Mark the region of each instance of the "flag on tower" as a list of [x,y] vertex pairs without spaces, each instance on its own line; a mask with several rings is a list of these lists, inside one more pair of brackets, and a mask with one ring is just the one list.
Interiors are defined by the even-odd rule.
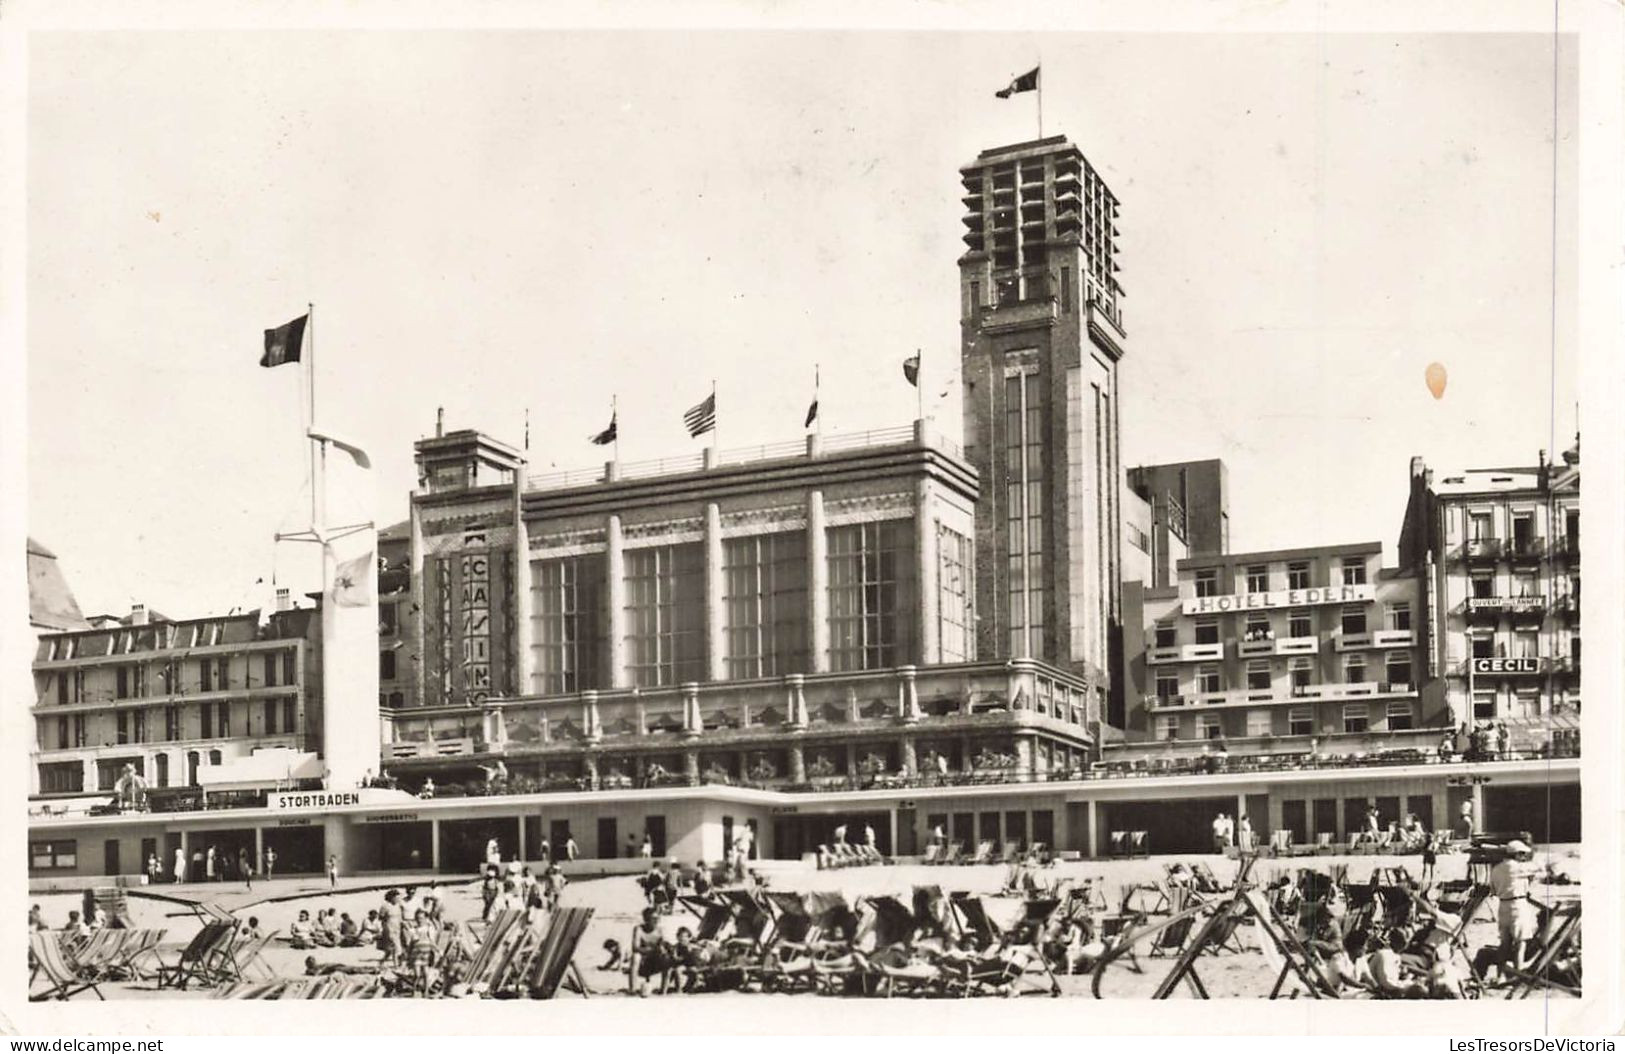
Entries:
[[291,362],[299,362],[301,358],[302,342],[309,315],[307,314],[276,328],[264,330],[264,352],[260,361],[261,367],[273,367]]
[[1013,79],[1007,87],[996,92],[996,96],[1000,98],[1008,98],[1014,94],[1038,90],[1041,66],[1034,69]]
[[817,370],[815,366],[815,390],[814,397],[807,411],[804,423],[804,428],[810,428],[817,418],[819,407],[819,382]]
[[918,351],[914,356],[904,360],[903,365],[903,373],[910,384],[918,387],[921,357]]
[[714,430],[716,422],[716,396],[714,391],[698,404],[686,411],[684,415],[685,426],[692,438]]
[[615,442],[618,437],[618,412],[612,411],[612,419],[608,426],[600,432],[590,437],[590,442],[596,445],[607,445]]

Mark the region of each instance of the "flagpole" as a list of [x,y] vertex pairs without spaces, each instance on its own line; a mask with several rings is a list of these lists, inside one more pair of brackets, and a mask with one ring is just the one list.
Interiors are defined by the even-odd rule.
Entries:
[[716,457],[720,453],[719,438],[720,433],[718,408],[716,402],[716,383],[713,378],[711,395],[713,423],[712,433],[713,437],[712,446],[714,455],[713,464],[715,463]]
[[1042,104],[1043,90],[1043,82],[1040,58],[1036,80],[1037,107],[1038,127],[1038,138],[1043,139],[1043,108]]
[[917,395],[917,421],[924,421],[923,404],[923,391],[924,387],[923,376],[923,350],[917,347],[916,352],[917,365],[915,378]]
[[821,393],[820,389],[821,381],[819,364],[815,362],[815,407],[817,411],[814,418],[815,434],[822,438],[822,422]]
[[618,438],[619,434],[618,421],[618,393],[612,393],[612,424],[614,427],[614,434],[612,439],[614,450],[614,459],[618,466],[620,460],[619,455],[619,445]]
[[316,422],[314,332],[314,302],[307,302],[307,317],[304,338],[304,356],[306,363],[307,391],[307,442],[312,444],[310,449],[311,465],[311,488],[312,530],[320,532],[322,514],[322,503],[320,499],[321,481],[319,473],[319,463],[316,441],[308,437],[308,431],[314,428]]

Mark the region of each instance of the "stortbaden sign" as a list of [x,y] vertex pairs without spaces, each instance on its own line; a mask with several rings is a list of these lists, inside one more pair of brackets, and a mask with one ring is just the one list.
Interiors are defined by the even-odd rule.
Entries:
[[1218,614],[1243,611],[1303,607],[1330,604],[1367,602],[1375,598],[1374,586],[1370,584],[1357,584],[1199,597],[1187,599],[1182,602],[1182,614],[1187,615]]
[[412,795],[399,790],[373,787],[350,790],[322,791],[273,792],[268,795],[268,809],[287,811],[318,811],[347,806],[417,803]]

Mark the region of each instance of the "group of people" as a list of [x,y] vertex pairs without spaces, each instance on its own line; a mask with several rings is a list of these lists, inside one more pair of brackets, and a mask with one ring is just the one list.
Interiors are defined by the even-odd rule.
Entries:
[[1465,721],[1454,731],[1446,731],[1440,741],[1438,751],[1441,760],[1449,761],[1455,758],[1470,762],[1505,758],[1510,752],[1511,733],[1503,721],[1470,725]]
[[1223,854],[1233,847],[1243,852],[1251,852],[1254,847],[1254,831],[1250,820],[1245,813],[1233,818],[1228,813],[1221,811],[1215,817],[1211,825],[1214,852]]
[[301,910],[289,929],[289,942],[292,947],[298,949],[345,947],[359,947],[377,943],[381,927],[378,910],[370,911],[360,924],[356,923],[348,912],[341,913],[334,909],[320,909],[313,921],[308,910]]
[[487,861],[481,877],[482,920],[489,921],[500,912],[513,910],[531,912],[554,909],[568,881],[557,862],[544,864],[539,875],[532,868],[515,860],[504,865]]
[[[264,846],[257,864],[248,847],[239,847],[234,854],[211,845],[193,847],[189,863],[185,850],[179,846],[174,850],[171,868],[166,874],[162,860],[157,852],[149,852],[144,866],[148,884],[199,882],[217,882],[241,880],[251,889],[254,878],[274,879],[279,856],[273,845]],[[337,856],[329,855],[326,868],[331,887],[336,887],[339,870]]]
[[670,914],[679,897],[691,891],[693,895],[703,897],[710,893],[713,887],[712,875],[708,866],[703,860],[698,862],[691,877],[681,866],[676,858],[672,857],[663,869],[658,863],[652,865],[649,871],[638,880],[643,892],[647,908],[654,910],[658,914]]

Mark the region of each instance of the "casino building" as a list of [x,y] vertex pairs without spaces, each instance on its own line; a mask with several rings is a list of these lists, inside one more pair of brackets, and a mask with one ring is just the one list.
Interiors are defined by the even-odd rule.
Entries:
[[[406,524],[379,533],[379,764],[400,789],[284,784],[208,809],[102,815],[31,814],[31,876],[43,881],[130,871],[149,846],[277,848],[288,872],[336,855],[345,873],[473,870],[489,839],[528,861],[573,839],[584,857],[607,861],[649,838],[656,855],[717,861],[748,827],[758,856],[796,860],[834,836],[872,827],[883,853],[910,856],[939,824],[954,841],[1039,843],[1068,854],[1105,855],[1119,830],[1148,830],[1152,852],[1203,850],[1213,811],[1247,812],[1257,831],[1345,837],[1369,803],[1442,821],[1470,798],[1488,823],[1523,821],[1550,780],[1578,784],[1578,758],[1564,755],[1441,764],[1423,751],[1456,716],[1458,688],[1432,598],[1448,591],[1449,544],[1443,495],[1417,483],[1399,570],[1383,568],[1379,543],[1229,555],[1224,466],[1215,460],[1139,469],[1124,501],[1117,370],[1127,345],[1116,259],[1118,202],[1097,171],[1062,136],[986,150],[961,170],[966,252],[959,258],[964,442],[937,434],[926,424],[533,476],[522,451],[478,430],[443,430],[415,445],[419,476]],[[290,732],[310,746],[311,674],[297,686],[232,680],[187,687],[201,698],[102,702],[107,710],[194,705],[250,735],[269,695],[298,699]],[[41,752],[55,733],[55,680],[40,688]],[[293,649],[302,669],[315,649],[281,637],[238,650]],[[42,656],[35,675],[52,679],[75,661]],[[1146,537],[1125,555],[1125,521]]]

